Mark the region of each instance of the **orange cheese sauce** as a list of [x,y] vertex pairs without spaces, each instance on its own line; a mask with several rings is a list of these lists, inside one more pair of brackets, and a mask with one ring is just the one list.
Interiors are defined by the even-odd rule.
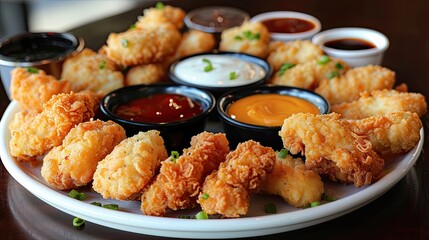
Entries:
[[319,114],[320,112],[318,108],[313,104],[303,99],[291,96],[276,94],[258,94],[246,97],[245,97],[236,101],[229,106],[226,113],[232,118],[238,121],[250,124],[264,126],[281,126],[286,118],[298,112],[305,112]]

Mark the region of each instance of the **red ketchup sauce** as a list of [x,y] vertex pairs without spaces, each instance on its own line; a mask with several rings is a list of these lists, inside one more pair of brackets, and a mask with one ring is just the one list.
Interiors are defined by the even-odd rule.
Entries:
[[138,122],[161,123],[165,123],[178,121],[187,119],[200,114],[203,110],[200,104],[185,96],[179,94],[161,93],[137,99],[120,105],[119,105],[114,109],[114,113],[121,118]]
[[268,28],[269,32],[276,33],[299,33],[308,31],[314,28],[315,28],[315,24],[309,21],[301,19],[295,18],[275,18],[271,19],[268,19],[261,22]]

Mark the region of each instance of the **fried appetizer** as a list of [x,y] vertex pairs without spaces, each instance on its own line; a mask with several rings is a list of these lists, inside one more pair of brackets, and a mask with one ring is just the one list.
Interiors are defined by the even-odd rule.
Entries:
[[64,79],[68,79],[72,87],[72,90],[76,92],[84,90],[90,90],[99,94],[104,95],[112,91],[124,86],[124,77],[117,65],[113,61],[102,55],[97,53],[90,49],[86,48],[78,54],[67,59],[64,63],[61,77]]
[[301,153],[306,159],[305,163],[308,168],[316,170],[319,174],[328,176],[332,180],[347,183],[352,183],[357,187],[371,184],[380,178],[384,164],[384,160],[378,156],[376,152],[372,149],[368,136],[364,135],[359,135],[353,132],[347,122],[339,120],[339,114],[318,115],[307,113],[299,113],[293,115],[285,120],[279,133],[282,139],[285,148],[293,154]]
[[290,86],[303,88],[311,90],[315,89],[323,79],[330,79],[334,77],[345,73],[350,67],[343,61],[339,59],[333,58],[324,55],[316,59],[315,59],[305,63],[296,65],[287,63],[281,66],[280,70],[274,73],[271,79],[271,83],[277,85]]
[[125,139],[116,146],[111,153],[98,163],[93,179],[93,189],[105,198],[121,200],[133,200],[138,199],[141,195],[142,191],[153,177],[158,169],[162,160],[167,159],[167,152],[165,147],[163,138],[160,136],[160,132],[156,130],[151,130],[146,132],[141,132],[131,137]]
[[330,104],[338,104],[344,102],[350,102],[359,99],[360,93],[366,91],[370,92],[374,90],[391,89],[393,88],[395,81],[395,73],[389,69],[380,66],[368,65],[369,66],[357,67],[349,70],[343,75],[337,76],[331,79],[322,79],[319,85],[314,91],[326,98]]
[[265,25],[259,22],[245,22],[240,26],[231,28],[226,30],[222,32],[221,37],[220,45],[219,47],[221,51],[239,52],[248,54],[263,58],[267,57],[268,51],[268,46],[270,39],[269,32]]
[[167,73],[165,68],[163,64],[162,63],[158,63],[156,64],[147,64],[143,65],[135,66],[129,69],[126,74],[125,81],[125,85],[128,86],[132,85],[145,84],[147,85],[156,83],[164,81],[167,79]]
[[247,213],[249,207],[251,194],[259,191],[262,184],[268,175],[273,169],[276,157],[275,152],[272,148],[263,146],[252,140],[238,144],[236,149],[228,154],[225,162],[221,163],[218,170],[209,175],[204,182],[202,190],[199,195],[198,202],[206,213],[211,215],[216,214],[220,214],[224,217],[231,218],[238,217]]
[[360,119],[378,115],[384,115],[392,112],[409,111],[417,113],[421,118],[427,111],[427,104],[424,95],[419,93],[401,92],[394,90],[389,90],[385,89],[383,90],[375,90],[370,93],[366,92],[362,93],[359,99],[351,102],[336,104],[331,106],[331,111],[341,114],[341,117],[347,119]]
[[103,48],[108,58],[112,59],[114,61],[119,65],[126,66],[132,66],[153,63],[158,63],[164,61],[169,56],[174,54],[178,45],[179,45],[181,39],[181,35],[175,26],[168,22],[153,24],[147,24],[143,29],[131,29],[121,33],[111,33],[108,37],[107,42],[107,46]]
[[267,58],[267,60],[272,67],[274,72],[279,71],[283,64],[301,64],[317,59],[323,55],[323,51],[320,46],[314,44],[307,40],[304,41],[300,40],[294,40],[296,41],[282,42],[278,41],[270,43],[269,46],[270,52]]
[[188,30],[182,35],[182,39],[177,49],[173,59],[175,60],[183,57],[199,53],[212,51],[214,49],[216,42],[213,34],[208,33],[196,30]]
[[43,109],[43,104],[49,100],[54,95],[61,93],[68,93],[71,91],[71,87],[68,81],[64,80],[59,82],[54,76],[48,75],[42,70],[34,68],[22,68],[18,67],[13,69],[11,73],[11,98],[18,102],[21,110],[41,112]]
[[299,158],[294,158],[290,155],[288,155],[284,158],[282,158],[277,155],[273,171],[269,175],[268,173],[266,180],[262,183],[261,193],[270,194],[281,196],[289,205],[299,208],[316,201],[320,201],[321,197],[324,192],[324,186],[320,176],[317,172],[307,169],[307,168],[303,160]]
[[117,144],[126,138],[125,130],[118,124],[112,121],[103,122],[99,120],[83,122],[71,129],[64,139],[62,145],[53,148],[43,159],[43,164],[41,168],[41,175],[53,188],[60,190],[65,190],[86,185],[93,179],[93,175],[96,169],[98,162],[102,160],[106,155],[110,153]]
[[422,123],[419,117],[416,113],[408,112],[395,112],[384,115],[375,116],[358,120],[348,120],[352,129],[352,131],[359,135],[367,134],[369,136],[373,149],[380,154],[401,153],[407,152],[414,148],[420,140],[420,130],[422,126]]
[[205,177],[218,168],[219,164],[224,161],[226,156],[229,151],[229,143],[224,133],[215,133],[203,132],[191,138],[191,146],[183,150],[183,154],[176,159],[171,156],[162,162],[160,172],[155,180],[143,194],[141,200],[141,210],[147,215],[162,216],[166,213],[168,209],[177,210],[190,208],[196,205],[197,197]]
[[146,24],[154,22],[163,22],[167,21],[173,24],[177,29],[181,29],[184,24],[184,19],[186,14],[185,11],[180,8],[167,5],[158,5],[154,8],[148,8],[143,11],[143,16],[139,17],[138,21],[135,26],[139,28],[143,28]]
[[10,132],[19,130],[25,123],[26,122],[31,121],[35,118],[34,117],[38,115],[38,112],[32,111],[18,111],[14,116],[11,122],[8,127],[8,128]]
[[87,91],[77,93],[71,92],[67,94],[64,93],[55,95],[43,105],[43,111],[36,116],[30,121],[25,122],[18,130],[11,132],[10,148],[12,156],[16,157],[20,161],[31,161],[36,160],[37,156],[42,156],[52,149],[53,147],[61,145],[64,138],[73,127],[78,124],[89,120],[94,116],[94,112],[98,106],[98,97],[93,92]]

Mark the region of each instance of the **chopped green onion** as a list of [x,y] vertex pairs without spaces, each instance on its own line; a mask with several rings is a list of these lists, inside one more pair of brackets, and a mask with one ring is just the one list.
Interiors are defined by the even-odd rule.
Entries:
[[113,210],[118,210],[119,208],[120,207],[116,204],[106,204],[101,207]]
[[344,68],[343,64],[342,64],[338,62],[339,63],[336,63],[335,67],[339,70],[345,69]]
[[278,157],[282,158],[286,158],[286,157],[288,154],[288,150],[284,148],[283,148],[279,151],[278,156]]
[[130,25],[129,30],[132,30],[137,28],[135,24],[131,24],[133,25]]
[[104,60],[102,60],[99,65],[99,69],[105,69],[106,63],[106,61]]
[[330,202],[334,201],[337,199],[333,196],[331,196],[325,193],[323,193],[322,196],[322,200],[324,200]]
[[330,62],[330,60],[329,56],[325,55],[321,56],[317,61],[317,63],[320,65],[328,64],[326,63]]
[[72,222],[74,227],[79,230],[82,230],[84,228],[85,224],[85,220],[77,217],[76,216],[73,220],[73,222]]
[[244,39],[240,36],[239,35],[235,36],[234,40],[235,39],[236,40],[240,40],[240,41]]
[[295,66],[295,64],[289,63],[286,63],[282,64],[278,72],[278,76],[282,76],[285,72],[287,70]]
[[335,77],[339,77],[340,75],[341,74],[337,71],[333,71],[329,73],[327,77],[329,78],[327,79],[331,79]]
[[208,199],[209,197],[210,196],[206,193],[203,193],[201,196],[202,199]]
[[207,72],[208,72],[213,70],[212,62],[211,64],[210,60],[206,59],[202,59],[203,63],[204,62],[208,64],[204,67],[204,71]]
[[126,39],[121,39],[120,42],[122,46],[122,47],[127,48],[128,48],[129,44],[129,41]]
[[237,78],[237,74],[234,70],[233,72],[230,72],[229,77],[230,80],[233,80]]
[[88,196],[84,193],[80,193],[77,191],[73,189],[73,190],[70,191],[68,195],[69,197],[79,200],[85,200],[87,197]]
[[26,68],[27,72],[36,74],[39,73],[39,69],[32,67],[28,67]]
[[208,215],[205,211],[202,211],[198,212],[195,216],[196,219],[201,220],[205,219],[209,219],[208,216]]
[[155,9],[159,9],[159,10],[164,8],[164,4],[161,2],[157,2],[155,7],[157,8]]
[[314,201],[316,202],[312,202],[310,205],[311,207],[315,207],[320,205],[321,203],[318,201]]
[[181,215],[177,217],[180,217],[178,218],[185,219],[191,219],[191,216],[187,215]]
[[265,203],[264,210],[265,208],[265,213],[277,213],[277,209],[275,204],[273,203],[267,203],[266,205]]
[[254,33],[254,34],[250,31],[244,31],[243,34],[247,39],[252,40],[256,40],[260,39],[260,33]]
[[176,162],[176,161],[179,157],[180,155],[178,151],[171,151],[171,161]]
[[93,202],[90,204],[101,207],[103,205],[99,202]]

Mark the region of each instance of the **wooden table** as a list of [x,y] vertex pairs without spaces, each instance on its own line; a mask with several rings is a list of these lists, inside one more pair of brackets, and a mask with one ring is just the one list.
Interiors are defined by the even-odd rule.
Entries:
[[[226,5],[241,8],[253,15],[266,11],[287,10],[303,12],[316,16],[322,23],[322,29],[328,29],[338,27],[367,27],[383,32],[390,40],[390,47],[386,53],[383,65],[395,71],[398,83],[407,83],[410,91],[423,93],[429,100],[429,2],[425,0],[405,1],[382,0],[378,1],[320,1],[312,0],[302,1],[298,0],[278,1],[197,1],[171,1],[167,4],[180,6],[186,11],[205,5]],[[315,226],[293,231],[258,238],[266,239],[429,239],[429,155],[429,145],[427,139],[429,139],[429,114],[422,117],[424,124],[425,140],[422,153],[410,172],[390,190],[374,201],[349,214]],[[31,194],[12,178],[2,164],[0,171],[0,223],[2,228],[1,239],[158,239],[158,237],[136,234],[115,230],[90,223],[81,231],[74,229],[71,224],[73,217],[46,204]],[[108,33],[122,31],[132,24],[147,6],[153,6],[155,2],[142,2],[142,6],[126,13],[100,20],[71,30],[71,32],[84,37],[87,47],[97,50],[106,41]],[[0,114],[4,113],[9,101],[2,87],[0,91]]]

